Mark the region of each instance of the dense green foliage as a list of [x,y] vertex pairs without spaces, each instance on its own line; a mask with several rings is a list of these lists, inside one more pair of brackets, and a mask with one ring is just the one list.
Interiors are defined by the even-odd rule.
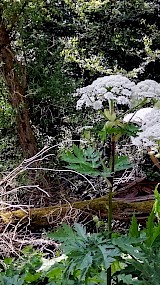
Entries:
[[[121,73],[131,77],[136,82],[146,79],[153,79],[160,83],[160,26],[159,22],[160,12],[160,5],[158,1],[142,0],[116,1],[108,0],[90,1],[52,0],[2,0],[0,4],[0,32],[5,30],[10,42],[6,46],[0,43],[0,159],[0,172],[8,171],[13,168],[21,158],[20,144],[17,139],[16,120],[18,111],[27,110],[29,115],[28,121],[34,131],[39,148],[49,142],[55,144],[67,138],[71,139],[78,134],[79,140],[81,127],[90,122],[95,125],[92,131],[84,130],[83,137],[88,140],[88,146],[82,147],[75,145],[68,149],[59,150],[61,160],[68,164],[68,169],[84,174],[90,177],[99,176],[105,178],[111,191],[110,201],[111,203],[114,174],[118,173],[133,166],[125,154],[115,155],[115,145],[120,138],[127,139],[130,135],[134,136],[139,128],[132,123],[124,123],[121,114],[128,112],[127,107],[114,108],[108,109],[111,102],[106,103],[107,109],[103,112],[104,120],[95,120],[94,110],[90,114],[87,109],[77,110],[73,93],[77,87],[88,85],[99,76]],[[61,251],[66,257],[61,261],[57,262],[45,269],[42,254],[29,248],[25,249],[19,258],[6,258],[0,261],[0,285],[42,284],[55,285],[89,285],[106,284],[106,274],[111,269],[111,278],[114,284],[159,285],[160,271],[160,224],[159,195],[158,186],[155,193],[155,204],[146,224],[146,228],[141,229],[134,215],[129,231],[124,235],[111,233],[111,214],[108,223],[102,231],[97,227],[97,233],[88,233],[85,227],[77,223],[72,227],[64,224],[54,233],[50,233],[49,237],[61,242]],[[13,74],[5,72],[5,67],[8,63],[17,76],[24,92],[17,96],[25,98],[27,104],[20,104],[17,109],[12,106],[18,92],[13,88],[12,93],[7,80]],[[104,158],[102,149],[104,144],[110,155]],[[11,85],[15,87],[17,83],[15,74]],[[1,55],[4,50],[8,52],[8,58]],[[26,119],[22,116],[22,125]],[[143,100],[139,102],[143,107]],[[148,108],[150,102],[146,100]],[[93,130],[94,136],[90,135]]]
[[[70,95],[81,80],[87,84],[98,76],[118,71],[119,70],[130,71],[141,66],[138,72],[139,79],[149,78],[159,80],[158,69],[159,71],[159,47],[160,43],[159,24],[159,4],[155,1],[87,1],[67,1],[69,0],[57,1],[53,0],[46,2],[38,0],[34,1],[24,1],[2,1],[1,5],[2,11],[2,16],[11,32],[11,41],[16,58],[26,66],[27,82],[26,91],[30,109],[31,118],[33,123],[39,131],[46,135],[58,138],[61,129],[65,124],[68,128],[72,121],[65,122],[66,115],[72,117],[76,111],[72,108],[73,100]],[[0,127],[3,128],[3,122]]]
[[74,229],[64,224],[56,232],[48,234],[49,238],[53,238],[61,243],[61,250],[66,256],[57,262],[55,257],[48,261],[48,265],[42,258],[42,254],[29,248],[23,249],[20,259],[10,258],[5,258],[1,263],[0,284],[5,285],[20,285],[33,284],[64,285],[79,284],[83,285],[106,284],[106,271],[111,264],[113,284],[128,285],[132,284],[143,285],[159,285],[159,269],[160,251],[159,247],[160,233],[160,226],[159,221],[155,223],[155,216],[160,212],[157,212],[159,203],[159,195],[156,189],[155,194],[156,199],[154,208],[149,217],[145,228],[140,229],[135,216],[133,216],[130,228],[127,234],[121,235],[113,232],[111,240],[108,238],[108,234],[105,229],[98,230],[98,233],[87,233],[85,227],[79,224],[75,224]]

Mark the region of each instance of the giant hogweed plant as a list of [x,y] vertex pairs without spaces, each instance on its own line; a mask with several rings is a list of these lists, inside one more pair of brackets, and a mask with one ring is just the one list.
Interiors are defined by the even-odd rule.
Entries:
[[[111,77],[99,80],[103,82],[106,92],[103,97],[102,89],[99,95],[94,94],[94,88],[91,93],[93,97],[89,102],[90,95],[84,97],[80,105],[87,104],[88,107],[93,107],[99,110],[97,106],[101,107],[100,112],[101,116],[106,119],[101,133],[101,137],[104,141],[109,136],[111,144],[111,151],[110,160],[106,161],[101,157],[101,153],[93,145],[86,148],[79,148],[73,145],[73,149],[67,150],[61,157],[68,163],[70,168],[89,175],[102,175],[106,180],[109,187],[108,231],[89,234],[83,226],[76,223],[72,229],[68,225],[64,225],[54,233],[50,233],[49,237],[59,241],[65,256],[61,262],[55,263],[55,259],[48,262],[46,267],[46,261],[34,258],[31,263],[20,261],[21,267],[13,266],[13,262],[9,264],[4,263],[0,269],[0,284],[17,284],[21,285],[24,284],[73,285],[96,285],[100,284],[141,285],[158,285],[160,277],[159,271],[160,257],[160,225],[159,221],[160,217],[160,196],[157,185],[155,192],[155,204],[146,224],[146,228],[141,230],[134,215],[128,234],[124,235],[115,235],[112,231],[111,225],[112,217],[112,192],[114,181],[114,173],[127,167],[131,167],[128,158],[116,155],[116,145],[123,134],[133,135],[137,131],[130,122],[124,122],[123,115],[115,114],[116,106],[120,102],[115,98],[119,98],[121,104],[123,103],[131,107],[132,92],[135,85],[130,83],[125,77]],[[149,96],[142,97],[135,108],[130,109],[131,112],[135,111],[145,103]],[[128,97],[127,101],[122,101],[122,91]],[[108,109],[103,108],[103,98],[105,104],[108,100]],[[117,94],[119,91],[113,87],[120,89],[121,93]],[[102,103],[101,105],[99,97],[101,98]],[[124,86],[128,86],[124,91]],[[109,97],[105,94],[109,92]],[[94,102],[99,101],[98,105]],[[154,221],[157,216],[157,222]],[[114,78],[113,82],[109,81]],[[77,101],[77,109],[79,105]],[[96,87],[95,92],[98,92]],[[156,140],[153,140],[154,145]]]
[[[97,111],[102,118],[106,120],[103,127],[99,134],[101,139],[104,141],[109,138],[110,142],[110,157],[108,161],[102,158],[101,154],[95,147],[90,145],[88,148],[80,148],[76,146],[69,150],[66,150],[62,155],[62,160],[70,164],[67,167],[81,173],[85,174],[98,176],[99,175],[105,178],[109,189],[108,210],[108,238],[111,239],[112,229],[112,196],[115,172],[132,167],[131,163],[129,161],[128,157],[124,156],[117,156],[116,151],[116,145],[123,135],[131,136],[133,142],[143,145],[144,142],[150,146],[156,144],[156,140],[159,139],[160,131],[157,130],[157,126],[152,136],[149,130],[147,138],[147,130],[144,131],[145,123],[141,124],[141,129],[143,136],[139,132],[136,139],[133,138],[137,135],[138,128],[131,122],[136,122],[133,119],[138,109],[139,110],[148,102],[157,103],[160,97],[160,86],[157,82],[150,80],[146,80],[137,84],[137,85],[124,76],[118,75],[112,75],[99,78],[96,80],[89,86],[78,89],[74,96],[80,96],[77,102],[77,109],[82,109],[83,107],[92,108]],[[107,270],[107,284],[111,285],[111,265]],[[118,111],[118,107],[123,105],[128,108],[128,111],[122,113]],[[133,114],[127,119],[129,113]]]
[[[110,158],[107,162],[101,157],[101,153],[96,150],[93,146],[86,149],[81,149],[74,146],[72,150],[65,151],[61,158],[70,164],[68,167],[84,174],[93,175],[100,175],[106,178],[110,190],[113,183],[113,177],[115,172],[131,166],[127,157],[117,156],[115,151],[116,145],[122,136],[123,135],[128,135],[132,137],[132,141],[137,145],[137,140],[139,139],[138,143],[145,143],[149,145],[153,144],[153,136],[158,139],[159,132],[157,130],[158,121],[154,126],[155,130],[152,136],[148,131],[148,140],[146,140],[147,134],[142,130],[146,127],[146,122],[141,125],[142,132],[134,139],[136,133],[138,129],[131,121],[135,122],[135,117],[138,110],[151,101],[157,101],[160,97],[160,86],[157,82],[150,80],[146,80],[137,84],[137,85],[124,76],[118,75],[113,75],[100,78],[96,80],[89,86],[78,89],[74,96],[80,96],[77,102],[77,109],[82,109],[83,107],[92,108],[98,112],[100,117],[106,119],[103,127],[99,134],[102,140],[104,141],[110,138]],[[123,105],[129,109],[124,114],[119,112],[118,107]],[[154,117],[155,110],[153,109],[147,121]],[[127,117],[131,112],[129,119]],[[118,109],[118,114],[115,113]],[[151,111],[150,107],[148,111]],[[148,116],[147,112],[146,116]]]

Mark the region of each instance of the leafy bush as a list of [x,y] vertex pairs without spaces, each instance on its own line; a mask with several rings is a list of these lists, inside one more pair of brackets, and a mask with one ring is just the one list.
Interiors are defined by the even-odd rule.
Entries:
[[[135,216],[133,216],[130,228],[128,234],[122,235],[118,235],[113,233],[111,239],[108,238],[108,233],[104,231],[100,233],[87,234],[85,228],[78,224],[75,225],[73,229],[66,225],[64,225],[56,232],[49,235],[51,237],[61,242],[62,243],[61,247],[63,251],[67,256],[65,271],[63,273],[63,279],[66,283],[58,283],[60,284],[106,284],[106,272],[110,265],[112,269],[112,281],[116,284],[124,285],[126,284],[149,285],[158,285],[160,277],[160,247],[159,249],[160,241],[160,223],[155,221],[155,212],[157,216],[157,208],[159,211],[159,203],[157,207],[159,196],[156,191],[157,198],[153,209],[147,221],[145,229],[140,230]],[[51,276],[51,271],[48,275]],[[75,281],[70,283],[70,280]]]
[[20,285],[25,284],[23,285],[30,284],[43,284],[38,282],[40,279],[41,273],[36,271],[41,265],[42,264],[41,259],[41,253],[33,251],[32,248],[29,247],[22,251],[23,255],[19,258],[18,259],[12,258],[5,258],[3,262],[1,262],[0,280],[0,284],[3,285]]
[[[79,224],[75,224],[74,229],[73,229],[66,225],[63,225],[56,233],[48,235],[51,237],[61,242],[62,242],[62,249],[67,256],[68,257],[63,279],[65,278],[66,281],[72,278],[77,282],[72,284],[100,284],[105,284],[105,272],[115,260],[116,257],[120,255],[120,251],[111,242],[111,240],[107,239],[105,235],[100,233],[87,234],[85,228]],[[68,283],[61,283],[64,284],[70,284]]]
[[141,230],[134,215],[128,233],[121,235],[113,232],[111,238],[106,230],[91,234],[86,232],[86,228],[78,223],[72,228],[64,223],[56,232],[47,234],[51,238],[53,238],[61,243],[60,249],[63,253],[60,257],[56,257],[49,260],[43,258],[42,254],[28,247],[23,250],[21,255],[18,259],[14,258],[5,258],[0,265],[0,284],[5,285],[22,285],[31,284],[38,285],[42,284],[53,285],[106,285],[106,275],[107,271],[111,266],[111,274],[112,284],[127,285],[133,284],[138,285],[158,285],[160,277],[160,225],[159,221],[160,207],[160,196],[157,185],[155,192],[155,202],[151,213],[146,223],[146,227]]

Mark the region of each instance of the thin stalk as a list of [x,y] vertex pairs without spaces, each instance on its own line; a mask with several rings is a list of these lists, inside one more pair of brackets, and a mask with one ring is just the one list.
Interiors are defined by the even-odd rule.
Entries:
[[109,201],[108,218],[108,230],[109,238],[111,238],[112,228],[112,201],[113,189],[114,179],[115,163],[115,139],[114,135],[111,135],[111,175],[110,179],[109,196]]
[[[114,179],[115,161],[115,140],[114,135],[111,135],[111,172],[110,185],[109,189],[108,206],[108,238],[111,239],[112,235],[112,214],[113,210],[112,205],[112,199],[113,191]],[[111,265],[107,270],[107,285],[111,285],[112,284],[111,267]]]
[[[111,172],[110,184],[109,188],[108,207],[108,238],[111,239],[112,235],[112,198],[113,190],[114,180],[115,162],[115,135],[113,134],[111,134],[111,157],[110,155],[111,164],[110,168]],[[112,284],[111,267],[111,265],[107,270],[107,285],[111,285]],[[109,103],[110,113],[113,114],[114,110],[114,103],[112,99]]]

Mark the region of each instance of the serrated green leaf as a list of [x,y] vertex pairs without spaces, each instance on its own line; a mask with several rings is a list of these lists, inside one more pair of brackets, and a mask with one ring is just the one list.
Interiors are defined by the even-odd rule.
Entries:
[[75,239],[76,235],[72,228],[67,225],[68,224],[63,224],[58,230],[52,233],[49,233],[48,236],[49,237],[59,241],[63,241],[69,238],[70,239]]
[[78,269],[80,269],[82,271],[81,278],[84,279],[89,269],[89,268],[92,264],[93,257],[91,256],[91,252],[88,252],[81,261],[80,266],[79,264]]
[[7,276],[4,276],[4,284],[7,285],[20,285],[24,284],[24,279],[17,274],[11,277]]
[[155,216],[153,211],[152,211],[148,219],[145,232],[146,232],[147,239],[146,240],[145,244],[150,247],[154,245],[155,245],[156,241],[159,245],[160,231],[160,223],[157,224],[157,226],[154,222],[154,220]]
[[119,281],[123,281],[124,284],[131,285],[146,285],[144,282],[137,279],[133,278],[131,274],[126,275],[124,274],[120,274],[119,276],[118,274],[118,279]]
[[100,173],[98,170],[99,166],[101,166],[101,162],[100,155],[96,150],[91,147],[89,147],[86,149],[81,149],[76,146],[73,146],[72,148],[72,152],[70,151],[66,151],[61,155],[61,159],[70,164],[66,167],[69,169],[70,169],[74,170],[83,174],[94,175],[100,175]]
[[124,132],[123,133],[129,136],[131,136],[135,137],[137,134],[137,133],[141,131],[139,127],[133,123],[129,122],[131,123],[125,123],[124,126]]
[[147,238],[146,243],[149,247],[150,246],[152,242],[152,238],[155,224],[154,222],[155,216],[153,209],[150,214],[146,223],[146,230],[145,230]]
[[65,162],[72,163],[83,163],[84,161],[83,155],[82,157],[76,157],[72,152],[68,150],[69,151],[67,151],[61,155],[61,159],[65,161]]
[[160,194],[158,190],[158,188],[160,184],[160,183],[158,183],[154,191],[155,200],[153,208],[154,210],[154,212],[158,220],[159,222],[160,220]]
[[101,174],[100,172],[93,168],[89,165],[86,165],[82,164],[78,165],[70,164],[68,167],[67,165],[67,169],[71,169],[76,171],[77,172],[81,173],[82,174],[97,176]]
[[134,214],[132,217],[132,219],[131,224],[129,230],[129,236],[132,237],[140,237],[140,231],[138,229],[138,225],[137,220]]
[[130,168],[134,166],[129,160],[130,159],[126,156],[116,156],[115,161],[115,172],[118,171],[124,170]]
[[115,257],[119,255],[119,250],[115,248],[111,249],[106,249],[106,246],[104,245],[98,245],[98,247],[100,251],[102,254],[104,260],[105,268],[108,269],[115,260],[114,256]]
[[75,223],[74,228],[76,231],[79,237],[81,237],[85,240],[89,239],[87,237],[87,236],[85,227],[78,223]]
[[4,259],[4,263],[7,265],[9,265],[13,263],[14,262],[14,258],[6,257]]
[[143,240],[145,240],[145,239],[126,236],[122,236],[112,240],[113,244],[117,245],[122,251],[123,252],[135,257],[136,258],[142,260],[142,261],[145,260],[145,256],[142,251],[140,246]]
[[72,147],[74,155],[78,157],[77,158],[81,159],[82,157],[83,159],[84,154],[84,150],[74,144],[73,145]]

